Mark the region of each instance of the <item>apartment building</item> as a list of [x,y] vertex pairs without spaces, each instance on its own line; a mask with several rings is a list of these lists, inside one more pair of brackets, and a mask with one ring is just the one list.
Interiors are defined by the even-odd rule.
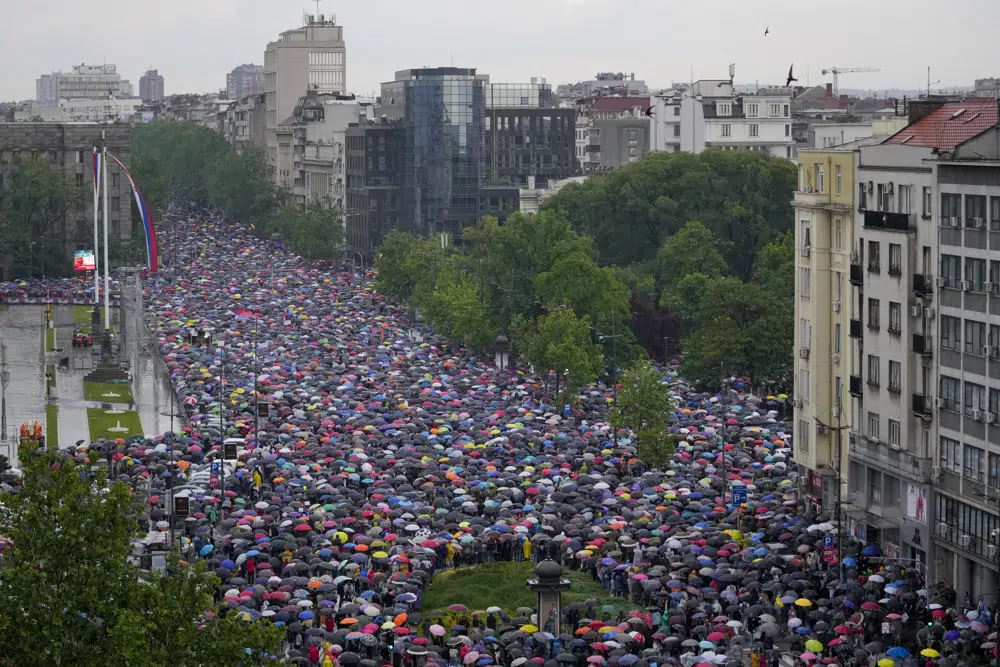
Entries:
[[[854,305],[849,279],[851,253],[854,246],[855,165],[860,147],[880,141],[885,137],[866,139],[832,148],[800,152],[798,187],[792,202],[796,217],[795,379],[795,459],[799,466],[800,494],[817,510],[835,514],[838,501],[845,500],[847,438],[838,437],[837,426],[846,424],[847,380],[853,372],[850,350],[849,324]],[[838,490],[838,470],[842,486]]]

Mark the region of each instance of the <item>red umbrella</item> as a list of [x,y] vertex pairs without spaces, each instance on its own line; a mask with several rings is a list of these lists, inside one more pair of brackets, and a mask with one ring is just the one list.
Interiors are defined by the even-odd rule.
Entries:
[[861,609],[869,611],[876,611],[880,609],[878,603],[870,601],[865,602],[861,605]]

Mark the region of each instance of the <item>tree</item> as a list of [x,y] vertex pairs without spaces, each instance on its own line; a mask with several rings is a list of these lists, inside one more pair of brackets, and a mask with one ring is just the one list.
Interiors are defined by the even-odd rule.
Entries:
[[673,453],[676,442],[665,431],[668,417],[674,406],[667,393],[667,388],[662,380],[662,376],[649,361],[641,361],[626,370],[620,379],[620,389],[616,389],[616,401],[610,417],[612,424],[617,428],[625,427],[637,435],[639,457],[646,464],[655,467],[662,467]]
[[443,333],[471,349],[488,350],[494,342],[498,331],[492,323],[492,315],[487,304],[481,297],[481,288],[472,277],[462,271],[460,258],[455,255],[443,257],[438,268],[434,288],[427,296],[424,303],[420,304],[430,324]]
[[[753,280],[763,288],[774,295],[788,299],[794,299],[795,261],[794,231],[786,231],[772,242],[763,248],[757,258],[753,273]],[[789,303],[788,308],[793,310],[793,304]]]
[[345,234],[342,211],[336,207],[330,207],[329,202],[311,201],[303,208],[297,205],[289,204],[278,209],[262,227],[261,231],[268,234],[277,233],[287,241],[290,248],[299,255],[312,259],[332,259],[340,256],[343,251]]
[[592,342],[589,317],[578,317],[569,307],[560,307],[547,312],[533,321],[521,317],[515,322],[513,342],[539,373],[555,371],[559,400],[565,402],[578,395],[580,388],[594,381],[601,371],[603,360],[600,346]]
[[220,580],[200,567],[182,567],[174,557],[169,575],[152,574],[144,581],[128,559],[139,526],[128,486],[117,482],[109,485],[102,471],[94,472],[89,464],[79,465],[57,452],[22,453],[23,484],[20,493],[4,497],[4,534],[12,543],[0,572],[0,638],[6,665],[64,664],[86,667],[116,664],[192,666],[208,664],[232,666],[273,664],[265,655],[278,653],[282,630],[263,623],[244,624],[229,616],[215,621],[206,617]]
[[693,273],[698,273],[711,277],[726,275],[727,265],[718,248],[718,243],[712,231],[699,221],[690,221],[680,230],[669,238],[657,252],[657,260],[660,283],[664,290],[672,289],[683,277]]
[[394,229],[384,239],[378,250],[375,267],[376,272],[375,287],[377,291],[396,303],[409,303],[416,306],[415,295],[425,296],[433,290],[436,278],[435,271],[438,259],[445,254],[434,240],[421,238]]
[[542,302],[548,304],[567,304],[579,315],[585,315],[598,325],[610,322],[613,316],[617,316],[620,322],[626,322],[629,310],[629,291],[611,269],[598,267],[591,257],[578,250],[570,254],[557,258],[549,269],[539,274],[535,281],[535,290]]
[[11,169],[8,173],[4,205],[0,210],[0,256],[12,275],[21,277],[65,275],[71,272],[71,264],[66,258],[63,249],[63,236],[69,214],[83,204],[84,188],[71,183],[63,172],[46,159],[20,156],[15,158]]

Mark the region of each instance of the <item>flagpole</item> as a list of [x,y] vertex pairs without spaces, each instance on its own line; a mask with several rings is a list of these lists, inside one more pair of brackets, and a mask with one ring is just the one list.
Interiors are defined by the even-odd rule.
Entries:
[[110,331],[110,287],[108,250],[109,244],[108,240],[109,236],[108,227],[108,191],[107,162],[107,149],[105,145],[102,150],[103,210],[103,231],[104,235],[103,254],[105,291],[104,292],[104,325],[106,331]]
[[100,170],[97,165],[93,164],[98,160],[97,146],[93,146],[93,151],[92,168],[94,181],[93,194],[93,209],[94,217],[93,221],[94,241],[94,248],[93,250],[95,259],[94,274],[94,304],[96,308],[100,303],[100,267],[98,264],[97,259],[99,252],[99,224],[98,220],[99,208],[99,192]]

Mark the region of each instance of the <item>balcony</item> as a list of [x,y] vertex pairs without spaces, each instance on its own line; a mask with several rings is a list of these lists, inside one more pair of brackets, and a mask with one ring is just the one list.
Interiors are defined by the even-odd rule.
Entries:
[[931,356],[933,351],[932,338],[930,335],[920,334],[913,334],[912,339],[914,352],[925,356]]
[[825,206],[830,204],[831,198],[829,194],[824,192],[818,192],[810,188],[808,190],[802,189],[794,193],[794,204],[809,207]]
[[911,408],[914,415],[925,420],[930,420],[933,416],[933,410],[934,404],[933,397],[915,393],[911,395]]
[[851,375],[849,379],[849,393],[854,396],[858,397],[862,396],[863,392],[862,385],[862,378],[859,376]]
[[849,281],[851,285],[860,286],[863,284],[863,271],[860,263],[851,263],[850,268]]
[[907,232],[915,230],[915,214],[865,210],[863,224],[865,228]]
[[931,472],[931,459],[923,452],[892,447],[885,443],[852,433],[849,439],[849,448],[851,459],[857,458],[884,470],[889,470],[915,481],[924,482],[928,480]]
[[916,273],[913,276],[913,291],[916,296],[923,297],[930,295],[933,291],[933,275]]
[[862,330],[862,324],[860,319],[851,319],[849,326],[849,336],[853,338],[862,338],[863,335]]

